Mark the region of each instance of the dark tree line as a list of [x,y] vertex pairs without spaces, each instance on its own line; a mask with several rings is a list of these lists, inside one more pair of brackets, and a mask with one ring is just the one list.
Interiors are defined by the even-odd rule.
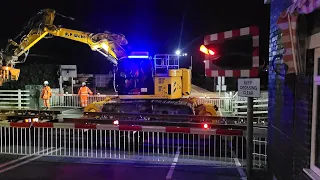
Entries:
[[15,67],[21,69],[20,74],[18,81],[13,81],[4,83],[2,87],[0,87],[0,89],[25,89],[25,85],[42,85],[44,81],[49,81],[50,86],[53,87],[58,87],[59,84],[58,79],[59,67],[58,65],[48,64],[31,64],[25,65],[27,64],[20,64],[22,65],[18,65]]

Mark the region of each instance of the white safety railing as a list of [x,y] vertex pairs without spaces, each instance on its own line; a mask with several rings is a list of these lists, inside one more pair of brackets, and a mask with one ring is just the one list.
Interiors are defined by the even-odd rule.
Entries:
[[[246,116],[246,111],[247,105],[246,107],[247,99],[235,96],[233,97],[221,97],[219,98],[197,97],[197,104],[209,103],[215,105],[219,106],[219,111],[224,115]],[[28,90],[0,90],[0,108],[4,109],[5,108],[19,108],[17,109],[25,108],[29,108],[30,100],[30,95]],[[58,94],[54,93],[50,101],[52,107],[80,107],[80,99],[78,95],[74,94]],[[262,116],[267,117],[268,111],[268,105],[267,92],[261,93],[262,97],[258,99],[254,100],[254,116]],[[108,97],[111,97],[115,95],[91,95],[88,99],[88,104],[96,101],[101,101]]]
[[213,98],[199,97],[197,99],[197,103],[200,104],[206,104],[204,103],[212,104],[218,106],[219,110],[222,114],[227,113],[232,113],[233,111],[233,98],[231,97],[229,97]]
[[[214,163],[215,165],[234,166],[245,166],[246,162],[246,132],[242,130],[207,129],[194,128],[146,126],[111,125],[48,123],[0,123],[0,154],[7,154],[30,155],[38,154],[50,156],[83,157],[106,159],[127,159],[146,156],[156,159],[169,157],[173,154],[179,153],[179,159],[190,160],[191,163],[195,163],[199,160]],[[254,131],[254,137],[253,164],[258,168],[265,168],[266,164],[266,149],[267,147],[266,134]]]
[[[50,101],[51,101],[51,106],[54,107],[80,107],[80,99],[79,95],[73,94],[53,94],[53,95]],[[233,99],[231,97],[229,98],[210,98],[201,97],[197,98],[197,104],[209,103],[218,106],[220,111],[223,113],[231,113],[233,112],[232,103]],[[91,103],[97,101],[101,101],[107,98],[108,97],[113,97],[116,95],[90,95],[88,99],[88,103]]]
[[[253,114],[256,115],[263,115],[267,116],[268,112],[268,99],[258,99],[253,101],[254,105],[253,106],[254,110]],[[247,111],[247,101],[234,101],[233,103],[234,113],[235,115],[239,115],[246,116],[247,114],[246,109]]]
[[[267,117],[268,115],[268,99],[258,98],[260,99],[254,99],[253,104],[254,111],[253,112],[254,116]],[[233,109],[233,114],[237,116],[247,116],[247,99],[241,98],[243,99],[235,98],[232,105]]]
[[28,90],[0,90],[0,109],[6,109],[10,108],[25,109],[29,108],[30,100],[30,95]]
[[[50,103],[52,107],[81,107],[80,99],[79,95],[75,94],[53,94],[53,95],[50,100]],[[89,95],[88,100],[88,104],[92,103],[92,102],[105,100],[107,97],[111,97],[114,95]]]

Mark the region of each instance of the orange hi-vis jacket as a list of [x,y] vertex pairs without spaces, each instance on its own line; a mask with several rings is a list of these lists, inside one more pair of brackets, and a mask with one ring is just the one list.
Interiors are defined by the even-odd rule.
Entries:
[[91,90],[86,86],[82,86],[82,88],[81,86],[78,92],[79,95],[81,96],[86,95],[90,95],[88,94],[92,95],[93,94]]
[[50,99],[51,95],[52,97],[52,92],[50,87],[48,86],[46,86],[42,88],[42,90],[40,98],[46,100]]

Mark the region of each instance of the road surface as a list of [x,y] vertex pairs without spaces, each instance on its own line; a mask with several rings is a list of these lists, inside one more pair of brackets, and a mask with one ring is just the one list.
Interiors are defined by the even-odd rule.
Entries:
[[237,180],[241,179],[238,169],[234,166],[230,167],[218,167],[213,161],[209,163],[205,161],[195,161],[187,163],[177,156],[164,158],[154,156],[148,158],[144,157],[138,157],[134,160],[130,159],[126,160],[95,159],[91,158],[77,158],[49,156],[26,156],[0,155],[0,179],[21,180],[68,180],[72,179],[103,180],[155,180],[173,179],[178,180],[204,180],[208,179],[223,180]]

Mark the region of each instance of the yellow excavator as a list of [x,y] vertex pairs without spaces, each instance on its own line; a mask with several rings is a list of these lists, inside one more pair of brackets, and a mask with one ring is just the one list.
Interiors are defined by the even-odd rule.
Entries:
[[206,115],[217,116],[217,106],[210,104],[197,104],[196,98],[190,98],[191,92],[191,69],[179,68],[179,56],[168,54],[158,54],[151,58],[148,52],[134,52],[128,55],[122,46],[129,44],[124,35],[109,32],[99,33],[91,33],[63,28],[54,24],[54,19],[58,13],[51,9],[45,9],[41,11],[29,22],[31,30],[17,42],[11,39],[5,49],[0,52],[0,61],[1,69],[0,78],[1,84],[11,80],[18,80],[20,72],[19,69],[14,68],[16,64],[25,62],[31,47],[44,38],[52,36],[61,37],[89,45],[92,50],[100,53],[114,65],[114,90],[118,93],[118,97],[114,98],[107,98],[103,101],[91,103],[83,111],[90,112],[103,112],[136,113],[170,114],[175,115],[183,114],[196,115]]

